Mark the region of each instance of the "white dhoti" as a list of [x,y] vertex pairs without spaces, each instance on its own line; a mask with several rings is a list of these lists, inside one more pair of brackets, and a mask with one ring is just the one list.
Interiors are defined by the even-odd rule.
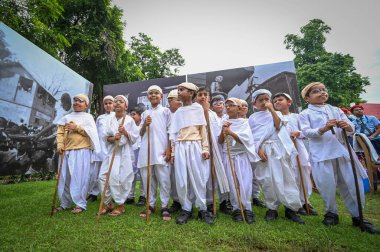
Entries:
[[[253,178],[251,165],[247,153],[242,153],[240,154],[232,155],[232,161],[239,190],[243,209],[252,211],[251,201],[252,191],[252,180]],[[226,168],[227,176],[229,183],[231,199],[231,203],[233,207],[233,210],[240,209],[239,202],[237,196],[236,189],[231,170],[228,153],[223,156],[223,163]]]
[[[121,155],[122,151],[122,146],[116,152],[112,168],[108,185],[105,196],[104,204],[109,204],[112,199],[119,205],[123,205],[129,195],[134,177],[132,163],[131,158],[126,155]],[[99,179],[99,184],[101,191],[103,191],[112,156],[113,155],[108,155],[103,162],[100,170]]]
[[209,177],[210,169],[207,161],[202,159],[201,154],[202,152],[201,141],[182,141],[175,143],[175,167],[176,185],[179,199],[183,209],[187,211],[191,211],[193,202],[199,210],[207,210],[206,201],[206,185]]
[[91,163],[89,185],[88,194],[97,196],[99,193],[99,173],[102,162],[103,161],[95,161]]
[[[338,187],[341,196],[348,210],[353,217],[358,217],[359,215],[354,178],[350,162],[347,158],[341,157],[339,158],[312,163],[312,171],[314,180],[318,190],[322,196],[325,206],[326,212],[331,212],[337,214],[336,195],[336,187]],[[365,198],[363,184],[359,171],[358,173],[359,185],[362,204],[364,208]],[[359,167],[356,167],[358,171]]]
[[71,150],[65,151],[65,154],[62,166],[62,171],[59,184],[58,191],[61,203],[61,207],[65,208],[70,208],[73,202],[76,206],[86,210],[87,204],[86,197],[87,197],[89,182],[90,173],[91,151],[90,149],[79,149],[77,150]]
[[301,206],[300,196],[298,188],[291,169],[291,159],[282,146],[280,140],[268,140],[263,143],[262,147],[264,150],[268,159],[266,162],[260,161],[256,163],[256,170],[255,172],[262,189],[267,208],[273,210],[277,210],[278,206],[281,204],[294,211],[298,211]]
[[[150,166],[150,192],[149,199],[149,203],[151,207],[155,207],[157,196],[156,196],[159,186],[160,190],[160,197],[162,205],[162,208],[167,207],[169,203],[170,197],[170,190],[171,186],[170,181],[170,169],[168,165],[160,165],[156,164]],[[148,186],[147,188],[148,168],[146,167],[141,167],[140,170],[144,187],[145,193],[147,196],[147,192]]]

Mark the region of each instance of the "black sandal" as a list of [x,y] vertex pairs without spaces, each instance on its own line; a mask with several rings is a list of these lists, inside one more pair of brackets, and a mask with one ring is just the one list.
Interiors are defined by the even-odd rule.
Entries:
[[[141,211],[139,216],[142,218],[145,218],[147,214],[146,209],[144,210],[142,212]],[[155,212],[155,208],[154,208],[150,206],[149,207],[149,214],[154,214]]]

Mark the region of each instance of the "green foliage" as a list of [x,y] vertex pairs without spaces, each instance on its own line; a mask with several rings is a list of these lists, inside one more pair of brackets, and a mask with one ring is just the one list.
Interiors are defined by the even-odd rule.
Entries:
[[179,67],[184,65],[184,60],[176,48],[161,52],[159,48],[152,44],[152,39],[141,33],[138,38],[132,38],[130,49],[126,47],[123,38],[123,30],[125,25],[122,21],[123,11],[114,5],[111,0],[52,0],[48,1],[40,0],[25,0],[21,1],[3,0],[0,4],[0,13],[4,13],[0,18],[0,20],[38,46],[87,79],[94,84],[92,108],[93,113],[98,114],[101,106],[103,85],[111,83],[129,82],[133,81],[171,76],[176,75]]
[[179,72],[179,67],[184,66],[185,61],[180,54],[178,49],[171,49],[161,52],[159,48],[152,44],[152,39],[143,33],[139,33],[138,37],[133,36],[129,44],[132,55],[136,58],[138,65],[145,77],[145,79],[162,78],[167,77],[174,76]]
[[357,73],[354,64],[354,58],[348,54],[335,53],[327,52],[324,46],[326,39],[325,34],[328,34],[332,29],[319,19],[314,19],[300,29],[302,36],[291,34],[286,34],[284,43],[287,49],[291,49],[295,55],[294,61],[297,71],[298,82],[301,89],[309,83],[317,81],[324,83],[329,90],[329,103],[336,106],[349,107],[350,102],[361,103],[360,94],[365,91],[364,87],[370,84],[368,77],[364,77]]
[[[359,228],[352,226],[350,216],[341,199],[337,197],[340,220],[340,224],[332,227],[326,227],[321,222],[323,218],[324,208],[322,198],[317,194],[312,194],[311,203],[321,215],[305,217],[306,225],[292,223],[284,218],[284,208],[280,207],[278,220],[268,223],[264,219],[266,209],[253,207],[256,217],[256,222],[252,225],[237,223],[232,220],[230,216],[220,213],[214,225],[209,226],[195,218],[184,225],[176,225],[174,219],[165,223],[160,219],[159,210],[151,216],[148,224],[138,215],[145,207],[126,205],[126,213],[119,217],[102,216],[97,223],[95,218],[100,202],[99,198],[97,202],[89,203],[87,211],[78,215],[65,211],[50,217],[51,203],[56,181],[43,181],[39,182],[29,182],[10,185],[0,185],[0,250],[6,251],[109,251],[264,251],[378,251],[380,244],[379,236],[361,232]],[[367,194],[366,200],[365,217],[375,224],[380,226],[380,203],[378,194],[371,195]],[[195,216],[197,211],[192,211]],[[157,202],[158,208],[161,202]]]

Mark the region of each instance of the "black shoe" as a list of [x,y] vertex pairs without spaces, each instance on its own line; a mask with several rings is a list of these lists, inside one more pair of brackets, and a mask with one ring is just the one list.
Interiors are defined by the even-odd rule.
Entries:
[[255,222],[254,215],[254,213],[252,211],[248,210],[244,210],[244,215],[246,223],[251,224]]
[[275,210],[273,210],[269,209],[269,211],[268,209],[264,218],[267,221],[273,221],[273,220],[277,219],[278,215],[278,212]]
[[324,221],[323,219],[322,223],[327,226],[335,225],[339,224],[339,216],[337,214],[329,212],[327,212],[324,216]]
[[243,217],[242,217],[240,209],[237,209],[233,211],[232,214],[232,219],[236,222],[243,222]]
[[[308,214],[310,215],[315,216],[319,215],[318,214],[314,208],[309,204],[308,203],[310,213]],[[307,213],[306,208],[306,204],[304,204],[303,206],[303,210],[304,208],[306,213]]]
[[192,213],[188,211],[184,210],[182,210],[179,215],[177,219],[176,220],[176,224],[184,224],[188,222],[188,220],[191,220],[192,218]]
[[134,198],[135,197],[131,198],[127,198],[124,204],[129,205],[130,205],[135,203]]
[[87,197],[87,201],[89,202],[93,202],[97,201],[97,195],[91,195],[91,194]]
[[207,224],[214,224],[214,218],[212,216],[208,211],[204,210],[200,210],[198,213],[198,218],[203,221]]
[[175,201],[173,201],[173,202],[168,211],[170,211],[168,212],[172,214],[173,213],[179,212],[177,211],[181,210],[181,204],[179,202]]
[[146,198],[144,196],[140,196],[138,201],[137,204],[139,206],[145,206],[146,204]]
[[225,213],[223,214],[231,215],[232,211],[232,207],[231,203],[227,200],[224,200],[224,201],[220,203],[219,208],[220,212]]
[[[378,234],[380,233],[379,229],[378,229],[371,223],[367,220],[363,219],[363,231],[373,234]],[[352,217],[352,222],[354,226],[360,227],[360,221],[359,217]]]
[[208,204],[207,207],[207,211],[211,213],[213,212],[213,204]]
[[300,210],[297,211],[297,213],[304,216],[308,215],[306,210],[302,207],[298,209]]
[[296,212],[288,208],[285,208],[285,217],[290,220],[299,224],[305,224],[305,221],[300,218],[301,217],[297,215]]
[[265,203],[258,198],[253,198],[252,201],[252,205],[258,206],[263,208],[267,208],[266,207]]

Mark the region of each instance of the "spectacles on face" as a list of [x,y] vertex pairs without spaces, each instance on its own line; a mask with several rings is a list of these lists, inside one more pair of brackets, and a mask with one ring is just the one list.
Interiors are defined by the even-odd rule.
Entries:
[[224,105],[224,102],[222,101],[215,101],[215,103],[214,101],[212,105],[215,106],[219,106]]
[[240,107],[247,108],[249,107],[247,105],[243,105]]
[[225,107],[229,108],[230,107],[234,107],[239,105],[231,104],[226,104]]
[[121,104],[126,102],[123,100],[114,100],[115,105],[116,104]]
[[77,98],[73,99],[74,102],[84,103],[86,101],[83,101]]
[[322,89],[317,88],[312,90],[311,89],[310,94],[318,94],[322,92],[328,93],[328,89],[326,88],[320,88]]

